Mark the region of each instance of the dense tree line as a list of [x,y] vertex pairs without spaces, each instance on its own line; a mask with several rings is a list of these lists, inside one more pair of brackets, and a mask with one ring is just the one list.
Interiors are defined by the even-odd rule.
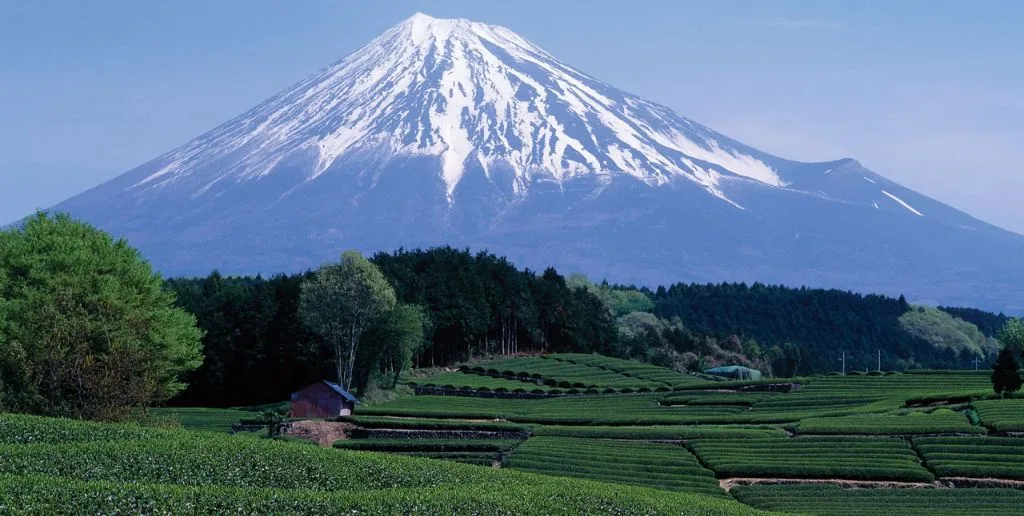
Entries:
[[996,314],[973,308],[961,307],[943,307],[941,306],[937,308],[953,316],[975,325],[981,333],[987,337],[995,338],[1012,318],[1002,313]]
[[[1024,344],[1024,322],[972,309],[911,307],[905,300],[840,291],[743,284],[675,285],[655,291],[594,283],[579,274],[565,278],[552,268],[537,272],[519,269],[502,257],[447,247],[377,254],[370,260],[353,251],[313,272],[269,277],[225,277],[215,272],[204,278],[162,280],[129,244],[63,215],[38,214],[16,229],[0,232],[0,410],[103,419],[122,419],[147,406],[170,399],[181,405],[219,406],[250,405],[286,399],[292,391],[319,379],[332,378],[362,393],[374,387],[394,387],[403,371],[412,366],[442,366],[483,356],[546,352],[589,352],[636,359],[678,369],[699,370],[723,364],[743,364],[780,376],[835,371],[840,353],[846,353],[848,370],[882,368],[968,368],[975,356],[989,362],[1000,351],[998,371],[1010,371]],[[998,378],[1012,389],[1011,375]]]
[[448,247],[427,250],[399,251],[392,254],[380,253],[372,258],[394,287],[397,296],[402,302],[425,307],[432,331],[428,343],[415,359],[418,365],[441,365],[482,355],[536,352],[584,352],[613,353],[616,334],[613,316],[599,297],[585,288],[568,286],[565,278],[551,267],[539,274],[529,270],[519,270],[506,259],[487,253],[473,253]]
[[[445,365],[483,355],[543,352],[594,352],[614,354],[617,334],[614,317],[602,300],[583,287],[572,288],[553,268],[539,274],[516,268],[504,258],[445,247],[424,251],[402,251],[374,256],[372,260],[388,280],[402,309],[365,332],[366,345],[360,345],[355,367],[365,374],[355,374],[355,388],[364,387],[373,374],[390,372],[393,382],[407,352],[411,361],[420,366]],[[205,330],[205,363],[188,378],[189,388],[174,401],[182,405],[223,406],[255,404],[285,398],[293,391],[315,380],[337,377],[334,346],[301,320],[300,301],[303,282],[312,279],[316,273],[262,277],[225,277],[216,272],[205,278],[172,279],[167,284],[177,295],[179,305],[196,315],[199,326]],[[423,341],[416,346],[386,347],[405,335],[414,311],[423,313]]]
[[[675,285],[655,291],[594,283],[578,275],[566,278],[550,268],[540,273],[517,268],[505,258],[444,247],[376,254],[370,261],[381,272],[396,297],[388,315],[367,328],[360,340],[350,381],[358,391],[372,382],[391,385],[406,366],[440,366],[483,356],[546,352],[591,352],[637,359],[679,369],[698,370],[722,364],[742,364],[779,376],[837,371],[844,351],[848,370],[875,369],[880,352],[883,369],[974,367],[972,346],[941,346],[946,332],[911,334],[906,323],[920,317],[904,299],[829,290],[739,284]],[[317,379],[337,377],[337,350],[301,320],[300,297],[303,283],[317,277],[312,273],[249,278],[224,277],[215,273],[206,278],[169,280],[168,284],[178,296],[178,305],[194,313],[205,332],[205,364],[189,377],[190,388],[174,402],[189,405],[243,405],[285,399],[289,393]],[[950,327],[980,343],[959,320],[949,319]],[[964,312],[973,320],[984,320],[992,314]]]
[[973,365],[973,356],[962,355],[951,349],[939,349],[924,339],[909,334],[898,321],[911,307],[902,296],[898,299],[876,295],[862,295],[844,291],[802,288],[798,289],[757,284],[677,284],[653,292],[656,314],[663,318],[678,317],[687,328],[698,333],[724,336],[735,334],[745,339],[755,339],[762,348],[786,356],[795,370],[775,372],[801,374],[839,370],[841,353],[845,352],[847,370],[875,369],[880,351],[882,368],[899,370],[918,367],[941,368],[963,368]]
[[316,379],[331,378],[334,370],[329,349],[300,321],[299,302],[302,282],[313,274],[279,275],[270,278],[256,277],[225,277],[215,271],[206,278],[167,280],[167,286],[177,295],[177,305],[195,315],[199,326],[207,332],[203,340],[205,359],[202,365],[187,378],[188,388],[174,400],[175,404],[190,406],[225,406],[255,404],[284,399],[293,391]]

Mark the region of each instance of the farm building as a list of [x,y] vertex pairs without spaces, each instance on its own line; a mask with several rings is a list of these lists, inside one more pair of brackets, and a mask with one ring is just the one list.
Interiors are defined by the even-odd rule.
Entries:
[[743,380],[760,380],[762,375],[760,371],[742,366],[734,365],[729,366],[722,366],[706,370],[706,374],[722,377]]
[[300,418],[326,418],[347,415],[352,415],[355,405],[359,403],[357,398],[339,385],[325,380],[312,384],[291,394],[291,417]]

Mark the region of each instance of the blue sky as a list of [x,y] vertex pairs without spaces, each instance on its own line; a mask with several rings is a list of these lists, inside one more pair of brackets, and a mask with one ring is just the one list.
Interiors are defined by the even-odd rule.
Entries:
[[351,51],[418,10],[435,17],[462,17],[509,27],[575,67],[613,85],[658,102],[748,144],[784,157],[811,161],[853,157],[879,173],[993,223],[1024,234],[1024,161],[1018,155],[1024,139],[1023,1],[880,1],[716,1],[712,2],[519,0],[512,2],[390,0],[386,2],[240,0],[153,2],[121,0],[35,0],[0,3],[0,223],[11,221],[39,207],[47,207],[155,157],[230,118]]

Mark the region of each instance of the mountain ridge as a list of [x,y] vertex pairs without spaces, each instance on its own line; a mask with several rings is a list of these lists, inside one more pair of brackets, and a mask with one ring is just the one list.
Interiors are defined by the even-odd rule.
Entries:
[[[363,47],[199,137],[56,207],[128,238],[168,274],[200,274],[217,267],[242,273],[310,268],[348,247],[371,251],[449,244],[489,249],[530,267],[553,265],[616,281],[655,285],[680,281],[745,280],[908,294],[918,301],[1008,309],[1024,306],[1024,291],[996,284],[1004,278],[1019,278],[1024,239],[899,185],[849,159],[807,164],[774,156],[722,135],[661,105],[622,91],[568,66],[509,29],[462,20],[440,20],[417,13]],[[1003,292],[972,293],[978,286]]]

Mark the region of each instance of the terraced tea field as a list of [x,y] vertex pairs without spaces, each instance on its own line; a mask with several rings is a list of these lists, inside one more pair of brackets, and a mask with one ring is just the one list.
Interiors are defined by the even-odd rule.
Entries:
[[756,403],[748,413],[749,422],[764,423],[779,423],[792,422],[815,417],[829,417],[862,414],[880,414],[889,413],[908,405],[937,401],[962,400],[983,396],[991,393],[991,385],[987,374],[970,372],[966,373],[927,374],[891,374],[879,376],[862,375],[834,376],[806,379],[803,387],[793,392]]
[[706,381],[694,375],[681,373],[665,368],[633,361],[596,355],[570,353],[551,355],[550,359],[604,369],[623,375],[647,381],[666,385],[673,388],[688,385],[705,384]]
[[984,426],[994,431],[1011,432],[1024,432],[1024,399],[1008,399],[1004,400],[986,400],[973,402],[972,406],[978,413]]
[[1003,516],[1011,514],[1019,514],[1024,506],[1024,491],[1012,489],[973,489],[901,488],[847,489],[834,485],[753,485],[734,487],[730,492],[736,499],[757,508],[787,513],[814,514],[826,516],[875,516],[889,514],[904,516],[953,516],[966,515]]
[[810,478],[914,482],[932,482],[936,478],[918,463],[918,457],[907,441],[893,438],[841,437],[800,437],[781,439],[702,439],[691,442],[689,446],[703,463],[715,472],[719,478],[744,477],[787,479]]
[[180,430],[161,430],[129,426],[0,414],[0,503],[0,512],[58,515],[85,514],[379,514],[638,514],[747,515],[751,509],[728,497],[628,486],[609,490],[605,483],[459,464],[452,462],[319,447],[269,439]]
[[986,428],[972,425],[963,413],[947,409],[938,409],[929,413],[922,411],[911,411],[904,415],[863,415],[807,418],[801,420],[796,430],[801,434],[850,434],[895,435],[958,434],[986,434]]
[[593,389],[636,390],[641,389],[652,390],[660,387],[667,390],[669,386],[663,382],[647,380],[627,375],[605,368],[549,358],[533,357],[523,357],[488,362],[486,366],[471,367],[466,371],[511,378],[536,379],[547,385],[564,389]]
[[679,445],[603,439],[567,437],[533,437],[513,452],[504,465],[510,468],[552,475],[590,479],[619,484],[631,484],[663,489],[719,495],[726,495],[715,479],[714,474],[700,465],[692,454]]
[[924,458],[927,466],[941,477],[993,478],[1002,479],[1024,480],[1024,438],[978,437],[948,437],[946,438],[918,438],[914,440],[914,445]]
[[526,381],[462,372],[451,372],[433,375],[423,381],[417,382],[413,385],[418,385],[456,389],[503,392],[540,393],[546,393],[553,389],[539,380],[535,381]]
[[233,409],[172,407],[174,408],[156,408],[150,409],[150,417],[159,420],[165,420],[179,423],[183,429],[200,431],[221,432],[226,433],[230,432],[233,424],[245,419],[259,418],[259,413],[250,411]]
[[361,409],[359,413],[370,415],[476,419],[480,418],[499,419],[522,423],[534,423],[558,425],[658,425],[738,423],[744,420],[741,416],[745,409],[737,406],[669,406],[660,404],[661,393],[648,393],[643,394],[584,396],[530,400],[526,399],[501,399],[458,396],[419,396]]
[[346,434],[329,449],[247,435],[226,436],[231,423],[256,413],[226,409],[155,409],[156,417],[178,419],[187,430],[160,429],[0,415],[0,509],[27,504],[48,515],[70,505],[83,512],[463,513],[471,508],[474,513],[757,514],[759,510],[806,514],[1024,514],[1024,439],[1004,435],[1021,429],[1021,399],[991,399],[986,373],[956,372],[855,375],[755,381],[714,380],[607,357],[568,354],[494,361],[418,379],[418,384],[449,387],[429,395],[407,395],[384,403],[360,405],[355,416],[339,418]]
[[[808,514],[959,513],[966,507],[978,507],[978,514],[1021,514],[1021,490],[950,487],[951,483],[1024,480],[1024,441],[989,434],[1019,428],[1019,399],[989,399],[991,387],[985,372],[885,373],[823,376],[782,380],[713,380],[607,357],[570,354],[478,364],[462,373],[493,379],[495,375],[539,381],[560,397],[540,399],[472,398],[472,391],[459,396],[416,396],[361,409],[376,421],[431,417],[457,425],[479,418],[529,429],[529,438],[505,454],[501,467],[629,485],[725,496],[724,483],[733,497],[753,507]],[[650,383],[642,391],[612,374]]]

